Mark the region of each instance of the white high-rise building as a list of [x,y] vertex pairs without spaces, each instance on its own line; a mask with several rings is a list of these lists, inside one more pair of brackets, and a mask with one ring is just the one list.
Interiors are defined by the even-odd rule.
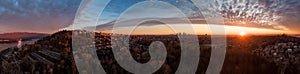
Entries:
[[22,45],[22,39],[19,39],[18,42],[17,46],[19,49],[20,51],[22,48],[21,49]]

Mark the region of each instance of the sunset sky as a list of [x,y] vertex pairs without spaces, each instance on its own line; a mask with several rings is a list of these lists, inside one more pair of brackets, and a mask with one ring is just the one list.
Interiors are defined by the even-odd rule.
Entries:
[[[291,34],[300,34],[300,0],[214,0],[215,3],[210,6],[207,6],[207,8],[214,9],[220,14],[224,17],[225,28],[226,34],[238,34],[241,32],[245,32],[249,34],[280,34],[284,33]],[[17,32],[29,32],[52,33],[57,31],[61,29],[70,29],[72,25],[78,8],[80,4],[81,0],[0,0],[0,33]],[[162,6],[153,6],[156,4],[142,4],[135,7],[130,6],[145,0],[112,0],[106,7],[101,15],[102,16],[92,15],[85,15],[91,17],[85,18],[99,18],[99,26],[97,26],[97,31],[102,31],[109,32],[112,28],[113,24],[119,17],[123,12],[129,9],[133,9],[131,13],[127,15],[129,17],[121,18],[121,22],[131,22],[136,19],[153,18],[163,18],[169,21],[178,21],[173,18],[180,18],[177,13],[167,10],[170,9]],[[201,12],[191,1],[187,0],[160,0],[170,4],[174,6],[183,12],[183,13],[192,23],[193,24],[181,23],[168,24],[179,26],[190,25],[193,27],[197,34],[209,34],[210,30],[207,25]],[[171,29],[162,23],[157,23],[150,22],[142,24],[132,33],[137,34],[168,34],[173,33]],[[120,27],[117,29],[126,30],[126,27],[131,27],[131,25],[124,25],[124,27]],[[102,5],[93,6],[95,9],[99,7],[104,7],[104,1]],[[93,0],[90,2],[100,2],[100,5],[103,0]],[[148,17],[146,16],[156,15],[158,14],[165,16]],[[91,26],[80,26],[80,28],[86,28]],[[145,16],[141,18],[136,18],[136,16]],[[220,24],[210,24],[213,25],[220,26]]]

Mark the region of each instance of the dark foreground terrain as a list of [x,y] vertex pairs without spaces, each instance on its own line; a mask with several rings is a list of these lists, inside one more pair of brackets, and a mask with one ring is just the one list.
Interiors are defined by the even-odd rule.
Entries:
[[[244,36],[246,37],[233,36],[227,37],[227,49],[225,61],[221,73],[224,74],[278,74],[282,73],[289,74],[300,74],[300,60],[299,56],[300,44],[300,38],[292,37],[284,35],[279,35],[277,36]],[[78,72],[73,57],[81,59],[84,59],[84,61],[90,61],[90,54],[84,53],[76,54],[78,53],[72,53],[72,31],[61,31],[52,35],[39,40],[34,44],[30,45],[24,45],[21,50],[17,48],[10,48],[5,50],[0,53],[0,66],[1,64],[0,70],[1,74],[29,73],[48,74],[77,74]],[[154,73],[161,74],[161,73],[170,74],[175,73],[179,64],[180,60],[180,41],[176,35],[162,35],[158,36],[142,35],[138,35],[136,36],[131,36],[130,39],[130,47],[129,47],[131,54],[135,60],[141,63],[147,63],[151,58],[147,50],[151,42],[159,40],[163,42],[167,49],[167,59],[159,70]],[[97,51],[98,58],[101,62],[101,64],[107,73],[112,74],[129,74],[129,72],[124,69],[119,65],[115,59],[113,54],[110,39],[111,41],[111,34],[103,33],[96,33],[95,40],[95,44]],[[201,54],[200,56],[200,60],[197,71],[197,74],[205,74],[210,58],[211,47],[210,44],[210,36],[198,36]],[[89,49],[82,48],[81,51],[85,51]],[[88,72],[88,68],[81,73]],[[82,33],[87,33],[85,32],[79,32]]]

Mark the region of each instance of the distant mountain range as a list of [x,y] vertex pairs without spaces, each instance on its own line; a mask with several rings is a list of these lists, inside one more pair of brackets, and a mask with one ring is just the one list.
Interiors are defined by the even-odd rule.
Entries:
[[42,38],[49,35],[49,34],[40,33],[36,33],[22,32],[14,32],[12,33],[8,33],[0,34],[0,43],[14,42],[20,39],[22,39],[24,41],[29,40]]

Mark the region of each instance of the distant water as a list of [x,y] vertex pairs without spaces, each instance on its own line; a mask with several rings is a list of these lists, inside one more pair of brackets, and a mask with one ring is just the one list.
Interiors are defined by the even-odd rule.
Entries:
[[13,47],[17,45],[17,43],[1,43],[0,46],[0,51],[1,51],[10,47]]
[[[1,51],[8,48],[13,47],[15,47],[19,44],[16,42],[14,43],[0,43],[0,51]],[[30,41],[24,41],[23,40],[22,45],[27,44],[34,44],[34,42],[38,41],[36,40],[32,40]]]

